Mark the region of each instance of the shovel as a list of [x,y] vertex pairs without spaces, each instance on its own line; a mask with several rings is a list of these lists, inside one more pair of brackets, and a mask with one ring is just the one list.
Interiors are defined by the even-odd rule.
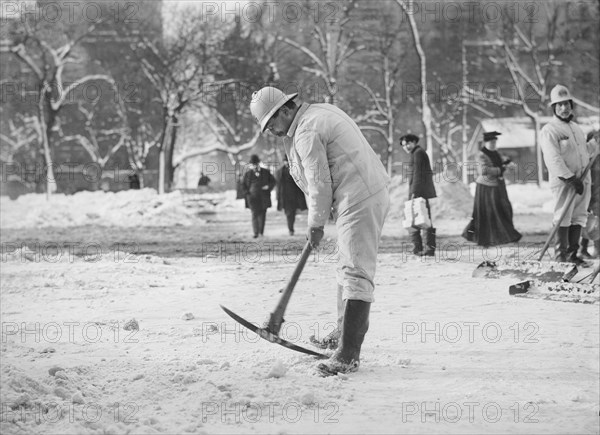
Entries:
[[327,358],[327,356],[294,344],[280,337],[279,334],[284,320],[283,316],[291,297],[293,291],[301,273],[311,253],[312,248],[308,240],[304,247],[300,258],[289,281],[283,291],[275,310],[270,315],[269,320],[266,326],[262,328],[246,320],[225,307],[221,305],[221,307],[226,313],[240,324],[254,332],[262,338],[272,343],[275,343],[299,352],[315,356],[319,358]]
[[[544,255],[549,247],[557,232],[560,224],[577,195],[573,188],[570,192],[560,217],[554,225],[536,261],[529,261],[511,262],[500,264],[490,261],[485,261],[478,265],[471,276],[476,277],[497,278],[501,276],[509,276],[517,279],[536,280],[544,282],[551,282],[553,281],[566,282],[570,281],[578,272],[577,267],[571,263],[562,263],[558,262],[550,264],[546,264],[542,262]],[[589,171],[598,154],[596,151],[582,173],[580,179],[583,180]]]
[[[529,280],[518,283],[509,287],[509,294],[518,297],[536,298],[541,299],[568,302],[575,302],[592,304],[596,304],[600,302],[600,283],[596,283],[595,279],[600,272],[600,265],[598,265],[593,272],[576,282],[544,282],[537,280]],[[584,284],[585,280],[590,280]]]

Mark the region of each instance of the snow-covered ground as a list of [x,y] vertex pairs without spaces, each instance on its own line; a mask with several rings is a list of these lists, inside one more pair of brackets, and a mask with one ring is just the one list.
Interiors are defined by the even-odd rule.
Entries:
[[[423,261],[405,254],[406,232],[400,227],[404,186],[396,184],[392,193],[395,203],[384,233],[370,326],[363,349],[360,372],[326,379],[314,376],[315,359],[263,341],[228,318],[218,305],[222,304],[251,321],[262,323],[274,308],[304,243],[305,215],[298,216],[297,236],[289,238],[281,212],[268,211],[266,237],[257,242],[250,237],[249,213],[231,192],[210,195],[188,208],[179,192],[160,196],[149,190],[108,194],[100,192],[54,197],[49,204],[41,195],[27,195],[16,200],[0,199],[0,222],[2,230],[1,301],[2,327],[0,397],[2,434],[219,433],[599,433],[599,305],[508,296],[511,279],[471,278],[475,265],[493,254],[460,240],[460,234],[469,217],[473,199],[461,184],[440,185],[432,210],[440,238],[438,256]],[[291,299],[282,336],[308,348],[308,336],[328,334],[335,318],[335,228],[325,228],[329,243],[310,259]],[[547,187],[509,185],[516,226],[525,236],[522,244],[502,248],[503,257],[540,247],[550,227],[550,194]]]

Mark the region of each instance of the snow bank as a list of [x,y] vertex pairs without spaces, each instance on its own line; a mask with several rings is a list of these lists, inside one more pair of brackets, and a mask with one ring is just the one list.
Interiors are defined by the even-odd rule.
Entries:
[[548,181],[539,186],[536,184],[512,184],[507,186],[508,195],[513,207],[514,213],[523,214],[538,214],[541,212],[552,213],[553,209],[553,201],[552,194]]
[[179,190],[159,196],[154,189],[144,189],[115,192],[80,192],[69,196],[61,194],[53,195],[48,202],[44,194],[30,194],[19,197],[16,201],[11,201],[2,196],[0,216],[1,226],[6,228],[63,227],[86,225],[116,226],[120,227],[190,225],[202,223],[201,215],[216,211],[217,204],[224,208],[234,206],[228,196],[223,193],[206,193],[201,195],[203,201],[195,203],[191,206],[185,203],[184,196]]
[[[197,225],[204,222],[203,216],[212,213],[229,213],[233,211],[244,211],[244,201],[236,199],[236,191],[195,193],[184,195],[179,190],[159,196],[154,189],[142,189],[117,192],[81,192],[68,196],[61,194],[53,195],[49,202],[43,194],[29,194],[12,201],[5,197],[0,197],[0,227],[5,228],[27,228],[64,227],[86,225],[114,226],[118,227],[183,226]],[[466,186],[460,182],[453,182],[446,180],[440,180],[434,183],[438,197],[431,200],[432,212],[434,221],[447,220],[466,220],[471,216],[475,183]],[[508,192],[515,214],[530,215],[552,212],[552,195],[547,182],[540,187],[534,184],[515,184],[507,186]],[[407,197],[408,183],[399,176],[392,178],[390,191],[391,197],[390,219],[403,219],[403,205]],[[277,204],[274,190],[272,196],[273,208]]]

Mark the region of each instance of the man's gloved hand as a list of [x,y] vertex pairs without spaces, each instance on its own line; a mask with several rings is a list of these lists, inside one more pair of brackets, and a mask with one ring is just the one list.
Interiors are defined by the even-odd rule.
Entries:
[[324,231],[323,227],[310,227],[308,230],[307,236],[307,240],[308,240],[312,248],[314,249],[318,248],[319,245],[324,235]]
[[581,195],[582,194],[584,190],[584,186],[582,181],[575,176],[573,176],[567,179],[565,179],[561,177],[560,178],[567,184],[574,188],[577,194]]

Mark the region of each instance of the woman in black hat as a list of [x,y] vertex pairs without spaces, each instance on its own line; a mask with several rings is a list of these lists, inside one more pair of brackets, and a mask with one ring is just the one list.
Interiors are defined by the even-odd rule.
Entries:
[[494,132],[485,132],[483,139],[484,143],[478,158],[478,174],[472,219],[464,230],[462,236],[466,239],[484,247],[505,244],[519,241],[522,236],[513,226],[513,213],[511,204],[508,197],[503,174],[510,160],[503,160],[496,148],[497,137],[502,133]]

